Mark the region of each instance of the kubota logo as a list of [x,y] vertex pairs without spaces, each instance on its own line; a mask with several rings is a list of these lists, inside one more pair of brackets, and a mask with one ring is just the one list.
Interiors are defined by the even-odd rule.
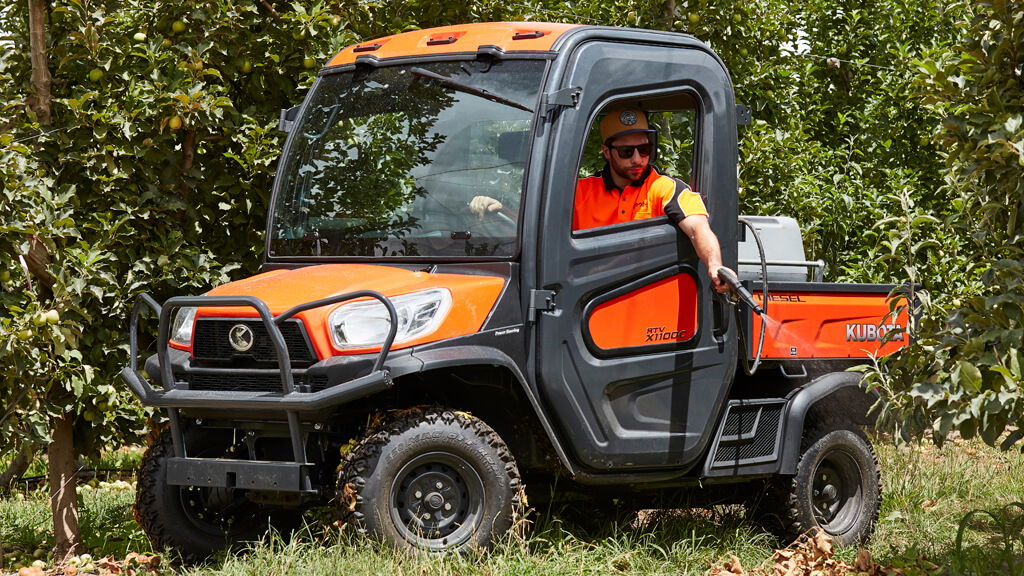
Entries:
[[[898,324],[879,325],[871,324],[846,324],[846,342],[854,341],[858,342],[871,341],[882,341],[890,331],[902,329],[903,327]],[[900,332],[891,338],[892,341],[904,341],[904,333]]]
[[240,352],[245,352],[252,348],[255,338],[253,331],[247,326],[243,324],[237,324],[232,327],[229,332],[228,339],[231,346],[236,350]]

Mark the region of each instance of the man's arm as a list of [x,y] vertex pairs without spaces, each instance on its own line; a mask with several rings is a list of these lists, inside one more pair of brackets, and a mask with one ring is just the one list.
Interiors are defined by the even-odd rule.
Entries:
[[718,269],[723,268],[720,245],[716,236],[710,227],[708,217],[702,214],[695,214],[687,216],[679,222],[679,227],[689,238],[698,256],[706,265],[714,290],[719,293],[725,293],[729,291],[729,287],[718,278]]

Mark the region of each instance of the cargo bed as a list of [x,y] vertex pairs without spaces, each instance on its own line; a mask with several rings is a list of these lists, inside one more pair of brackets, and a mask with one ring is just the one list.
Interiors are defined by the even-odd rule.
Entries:
[[[747,286],[758,303],[765,307],[769,319],[765,327],[761,358],[767,360],[868,358],[889,355],[906,345],[908,308],[891,299],[890,295],[897,286],[888,284],[846,284],[811,282],[769,282],[767,304],[764,298],[761,282],[748,282]],[[748,357],[755,358],[760,343],[762,318],[746,310],[743,329]]]

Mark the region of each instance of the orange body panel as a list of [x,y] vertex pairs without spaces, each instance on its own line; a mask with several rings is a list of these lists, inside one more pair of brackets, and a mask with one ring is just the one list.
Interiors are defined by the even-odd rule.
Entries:
[[682,342],[692,339],[697,332],[697,290],[694,278],[687,274],[678,274],[614,298],[597,306],[590,315],[586,325],[592,340],[599,349],[608,350]]
[[[886,333],[894,329],[907,327],[908,314],[905,307],[895,319],[889,316],[889,300],[885,294],[857,293],[771,292],[767,313],[770,319],[766,325],[762,358],[768,359],[849,358],[863,358],[888,355],[906,346],[907,334],[895,334],[892,340],[882,343]],[[762,319],[754,314],[752,325],[752,346],[748,352],[752,358],[758,348]],[[762,294],[758,291],[753,295],[759,303],[763,302]]]
[[[217,287],[209,292],[209,296],[253,296],[265,301],[273,315],[278,315],[297,305],[340,294],[369,289],[390,297],[437,288],[446,288],[451,292],[454,305],[437,331],[392,347],[393,350],[478,332],[497,300],[505,284],[504,278],[494,276],[428,273],[387,266],[355,264],[331,264],[306,267],[290,270],[277,270]],[[295,316],[303,322],[319,358],[373,352],[380,348],[359,348],[335,349],[329,333],[328,316],[344,302],[301,312]],[[258,317],[256,310],[248,307],[200,307],[196,317],[230,317],[247,318]]]
[[[379,59],[399,57],[452,53],[475,53],[480,46],[495,46],[507,52],[516,51],[548,51],[561,34],[578,25],[570,24],[518,22],[500,22],[496,23],[479,23],[459,25],[412,31],[369,41],[346,47],[331,59],[327,66],[336,66],[353,63],[358,55],[367,54]],[[513,39],[518,34],[527,36],[521,39]],[[538,37],[532,37],[536,33],[543,34]],[[370,50],[374,45],[379,45],[376,49]]]

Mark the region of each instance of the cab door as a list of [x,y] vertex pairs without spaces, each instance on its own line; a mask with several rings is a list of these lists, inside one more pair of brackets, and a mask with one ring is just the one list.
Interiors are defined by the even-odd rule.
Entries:
[[577,107],[563,109],[553,120],[539,227],[536,287],[554,293],[552,309],[537,315],[536,374],[539,391],[576,463],[593,472],[691,468],[705,449],[733,378],[737,354],[732,316],[713,294],[705,269],[687,238],[663,216],[573,233],[571,226],[575,186],[583,154],[596,154],[586,139],[603,108],[625,102],[656,108],[680,101],[692,101],[694,119],[691,174],[680,174],[705,198],[713,229],[721,241],[725,265],[736,267],[736,145],[735,106],[730,81],[718,58],[698,46],[653,46],[590,40],[579,44],[570,56],[560,88],[582,87]]

